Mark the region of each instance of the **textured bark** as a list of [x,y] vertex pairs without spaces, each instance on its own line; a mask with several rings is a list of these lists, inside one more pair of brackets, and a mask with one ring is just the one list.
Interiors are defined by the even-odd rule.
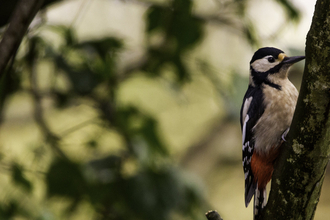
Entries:
[[272,220],[308,220],[313,219],[318,202],[324,177],[330,154],[330,120],[329,116],[330,102],[330,0],[318,0],[316,4],[313,20],[310,30],[307,36],[306,47],[306,62],[301,89],[296,109],[288,139],[276,164],[272,182],[272,187],[268,203],[263,213],[263,219]]

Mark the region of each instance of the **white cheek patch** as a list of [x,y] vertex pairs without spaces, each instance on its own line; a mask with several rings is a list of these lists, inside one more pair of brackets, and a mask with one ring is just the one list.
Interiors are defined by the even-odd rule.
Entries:
[[263,58],[258,60],[254,61],[251,65],[254,70],[258,72],[265,72],[279,64],[281,62],[278,60],[274,61],[276,62],[270,63],[268,60],[268,58],[271,56],[267,56]]

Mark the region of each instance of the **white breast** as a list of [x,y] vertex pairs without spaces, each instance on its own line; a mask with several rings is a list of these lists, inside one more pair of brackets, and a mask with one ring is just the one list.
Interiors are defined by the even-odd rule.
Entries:
[[281,86],[281,90],[277,90],[277,89],[267,85],[264,85],[263,94],[264,92],[264,98],[265,110],[263,114],[256,125],[253,127],[254,137],[256,137],[255,142],[255,150],[259,151],[259,153],[265,153],[269,151],[273,147],[277,147],[281,139],[282,134],[290,127],[292,120],[297,100],[298,95],[298,91],[290,81],[286,78],[276,83]]

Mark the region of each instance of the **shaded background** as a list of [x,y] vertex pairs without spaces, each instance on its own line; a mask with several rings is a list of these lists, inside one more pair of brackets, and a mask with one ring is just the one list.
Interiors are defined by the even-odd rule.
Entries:
[[[205,219],[204,212],[216,208],[224,219],[252,219],[252,206],[244,208],[244,177],[241,165],[241,134],[239,122],[239,109],[248,83],[249,61],[255,50],[263,46],[273,46],[281,49],[291,56],[304,54],[305,38],[310,25],[315,1],[257,0],[181,0],[165,1],[109,0],[82,0],[78,1],[60,1],[46,7],[34,20],[12,66],[1,83],[0,171],[0,218],[8,219]],[[327,174],[315,219],[322,220],[330,217],[329,176]],[[292,68],[290,78],[299,89],[304,63],[300,62]]]

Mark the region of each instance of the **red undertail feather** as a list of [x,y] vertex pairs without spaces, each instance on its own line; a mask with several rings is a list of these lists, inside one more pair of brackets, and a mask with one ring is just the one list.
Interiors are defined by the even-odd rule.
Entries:
[[261,210],[263,209],[267,202],[267,196],[266,187],[267,183],[271,180],[274,169],[274,162],[277,157],[279,153],[279,147],[273,147],[270,153],[266,155],[260,154],[259,153],[255,151],[252,156],[251,161],[251,168],[254,178],[254,182],[256,183],[257,187],[254,196],[254,220],[258,220],[260,213]]

